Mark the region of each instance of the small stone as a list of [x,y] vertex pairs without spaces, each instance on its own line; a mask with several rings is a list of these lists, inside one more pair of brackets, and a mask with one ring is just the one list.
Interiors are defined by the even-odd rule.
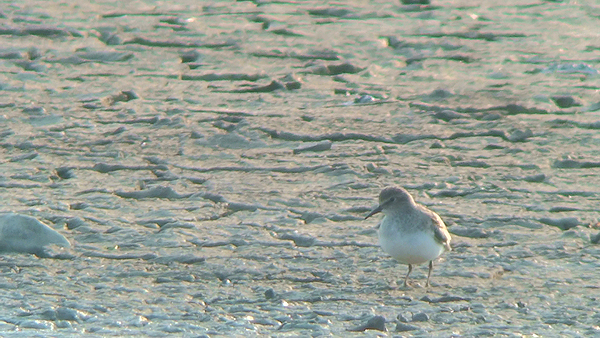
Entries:
[[434,116],[435,118],[446,121],[447,122],[453,120],[453,119],[468,118],[469,116],[465,114],[461,114],[456,112],[457,111],[449,110],[443,110],[439,112],[437,112]]
[[420,329],[419,327],[403,323],[397,323],[395,330],[397,332],[402,332],[418,330]]
[[571,96],[552,96],[551,98],[554,102],[559,108],[569,108],[575,106],[581,106],[582,104],[574,98]]
[[418,314],[413,314],[412,318],[412,322],[425,322],[429,320],[429,316],[425,313],[416,313]]
[[509,141],[514,142],[523,142],[528,138],[533,136],[533,133],[528,127],[525,131],[517,129],[511,131],[507,138]]
[[72,167],[60,167],[56,169],[56,172],[59,177],[63,179],[67,179],[74,178],[75,176],[74,172]]
[[78,202],[70,204],[69,208],[72,210],[81,210],[89,207],[89,204],[84,202]]
[[465,286],[467,287],[463,287],[462,290],[467,293],[472,294],[476,293],[478,289],[476,288],[478,287],[472,286]]
[[354,102],[355,103],[361,103],[359,104],[367,103],[371,103],[377,101],[370,95],[364,95],[360,97],[355,99]]
[[384,174],[389,174],[389,172],[387,169],[379,167],[379,166],[374,163],[368,163],[366,166],[367,171],[371,173]]
[[306,146],[295,148],[293,151],[294,154],[298,154],[304,152],[317,152],[329,150],[331,149],[333,142],[329,140],[325,140],[314,144],[313,144]]
[[430,149],[439,149],[447,147],[443,143],[439,141],[435,141],[430,147]]
[[368,320],[366,324],[360,325],[354,328],[350,329],[349,330],[349,331],[360,332],[368,330],[376,330],[380,331],[387,332],[387,329],[385,325],[386,319],[382,316],[374,316]]
[[275,291],[271,288],[267,290],[264,293],[266,299],[272,299],[276,297],[276,295]]
[[398,315],[397,316],[397,320],[403,323],[408,323],[409,321],[404,315],[400,314]]
[[502,115],[498,113],[485,113],[481,118],[481,120],[487,121],[491,121],[498,120],[502,118]]
[[296,90],[301,88],[302,87],[302,83],[298,81],[292,81],[290,82],[285,82],[285,88],[288,90]]
[[77,217],[72,217],[74,218],[70,218],[66,223],[67,229],[71,230],[81,226],[84,226],[85,224],[85,223],[81,218]]
[[594,244],[598,244],[600,241],[600,232],[594,236],[591,236],[591,243]]
[[30,60],[34,60],[38,59],[42,57],[42,55],[39,49],[35,47],[31,47],[27,52],[27,58]]
[[128,90],[126,91],[122,91],[121,94],[125,96],[126,100],[126,101],[135,100],[133,99],[137,99],[140,97],[132,90]]
[[579,211],[580,209],[575,207],[565,206],[555,206],[557,207],[553,207],[548,210],[550,212],[564,212]]
[[549,225],[557,227],[561,229],[562,230],[568,230],[572,228],[577,227],[579,224],[579,220],[575,217],[567,217],[565,218],[561,218],[557,219],[551,218],[543,218],[539,219],[540,222]]
[[497,144],[489,144],[484,147],[484,150],[492,150],[503,149],[507,147]]
[[194,50],[189,50],[191,51],[186,51],[180,54],[180,58],[182,63],[188,63],[197,61],[201,56],[201,55],[198,51]]
[[546,177],[546,175],[544,174],[537,174],[535,175],[531,175],[523,177],[523,180],[529,182],[541,182],[545,181]]
[[445,99],[454,96],[455,94],[447,90],[438,88],[438,89],[433,90],[428,96],[432,99]]
[[191,138],[194,139],[199,139],[204,138],[204,135],[199,132],[195,131],[192,131],[190,135]]
[[46,114],[46,109],[40,106],[34,106],[30,107],[27,107],[22,109],[22,112],[28,115],[33,116],[42,116]]

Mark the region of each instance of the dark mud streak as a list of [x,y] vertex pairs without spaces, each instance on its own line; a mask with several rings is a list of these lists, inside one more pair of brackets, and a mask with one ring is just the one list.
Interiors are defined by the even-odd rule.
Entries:
[[135,44],[139,45],[152,47],[173,48],[203,48],[214,49],[229,48],[238,49],[239,47],[238,43],[233,41],[217,42],[188,41],[182,40],[161,40],[142,37],[137,36],[131,39],[123,41],[123,45],[131,44]]
[[413,135],[407,134],[397,134],[389,138],[379,136],[356,133],[336,133],[320,135],[303,135],[284,131],[280,131],[264,127],[255,128],[266,133],[271,137],[291,141],[316,142],[325,140],[334,141],[359,140],[375,142],[404,144],[418,140],[428,139],[447,140],[454,140],[463,138],[480,137],[485,137],[489,136],[498,137],[504,140],[512,142],[522,142],[534,135],[530,130],[522,131],[518,130],[514,130],[510,133],[499,130],[492,130],[480,132],[457,132],[449,136],[440,136],[429,134],[421,135],[417,134]]

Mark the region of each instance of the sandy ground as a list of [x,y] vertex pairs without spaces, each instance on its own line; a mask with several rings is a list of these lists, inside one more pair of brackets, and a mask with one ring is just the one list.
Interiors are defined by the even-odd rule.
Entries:
[[[35,216],[70,239],[71,250],[52,249],[55,259],[23,254],[4,254],[0,261],[0,335],[5,337],[152,336],[430,336],[600,336],[599,282],[598,209],[600,178],[600,75],[600,8],[594,1],[511,1],[506,4],[474,6],[472,1],[435,1],[430,7],[382,1],[348,1],[337,5],[307,1],[185,1],[163,2],[102,3],[43,1],[5,2],[0,8],[0,131],[2,211]],[[396,184],[406,187],[417,200],[439,213],[449,226],[453,250],[435,263],[431,287],[425,289],[426,265],[414,268],[412,289],[400,287],[407,269],[383,253],[376,243],[375,219],[363,220],[383,187]]]

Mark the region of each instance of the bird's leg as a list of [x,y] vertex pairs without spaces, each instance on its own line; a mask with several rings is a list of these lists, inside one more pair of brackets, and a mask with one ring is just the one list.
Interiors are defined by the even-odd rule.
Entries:
[[404,287],[407,287],[408,285],[408,279],[410,274],[412,270],[412,265],[410,264],[408,264],[408,272],[405,278],[404,285]]
[[429,269],[426,285],[428,288],[430,285],[429,281],[430,279],[431,274],[433,267],[433,263],[431,260],[429,263]]

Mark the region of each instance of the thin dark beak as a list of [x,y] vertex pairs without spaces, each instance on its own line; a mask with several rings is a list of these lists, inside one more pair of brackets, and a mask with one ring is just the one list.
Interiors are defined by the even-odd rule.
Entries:
[[382,205],[379,205],[369,213],[365,218],[366,219],[367,219],[372,216],[382,211],[383,209]]

